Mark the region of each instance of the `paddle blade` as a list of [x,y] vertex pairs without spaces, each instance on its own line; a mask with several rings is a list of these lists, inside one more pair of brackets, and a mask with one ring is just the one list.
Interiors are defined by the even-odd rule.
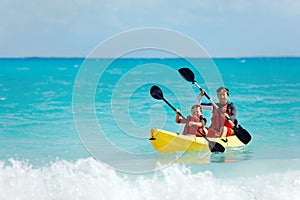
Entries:
[[249,132],[240,125],[237,125],[239,126],[235,126],[234,129],[233,127],[234,133],[238,138],[239,140],[245,144],[247,144],[251,141],[252,137]]
[[190,82],[194,83],[195,81],[195,77],[193,72],[188,68],[180,68],[178,71],[184,79]]
[[219,152],[223,153],[225,150],[225,148],[220,144],[216,142],[210,141],[209,142],[209,148],[211,152]]
[[161,90],[158,86],[155,85],[151,87],[150,91],[150,95],[154,98],[158,100],[162,100],[163,98],[163,94]]

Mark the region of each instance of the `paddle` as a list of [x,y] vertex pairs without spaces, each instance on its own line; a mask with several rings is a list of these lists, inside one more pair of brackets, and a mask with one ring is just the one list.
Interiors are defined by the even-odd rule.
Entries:
[[[234,134],[238,137],[239,140],[245,144],[248,144],[252,138],[249,132],[240,125],[234,125],[234,123],[226,116],[227,119],[231,125],[233,125]],[[202,89],[199,84],[195,81],[195,76],[193,72],[188,68],[180,68],[178,71],[184,79],[188,81],[188,82],[192,82],[201,92],[202,90]],[[214,107],[222,112],[212,99],[205,93],[206,94],[204,94]],[[224,115],[224,112],[223,113]]]
[[[153,98],[158,100],[162,100],[175,111],[176,111],[176,107],[175,109],[163,96],[163,94],[161,90],[158,86],[154,85],[156,86],[152,86],[150,90],[150,93]],[[209,148],[211,152],[222,152],[222,154],[225,150],[225,148],[220,144],[219,143],[208,140],[204,134],[202,133],[196,128],[192,126],[192,127],[200,133],[207,141],[209,145]],[[189,121],[182,115],[179,111],[179,115],[186,121]]]

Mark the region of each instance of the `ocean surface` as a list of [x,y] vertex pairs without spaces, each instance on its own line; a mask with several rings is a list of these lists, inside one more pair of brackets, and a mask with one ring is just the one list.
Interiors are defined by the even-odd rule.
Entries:
[[[0,199],[148,199],[273,199],[300,199],[300,122],[300,58],[265,58],[217,58],[212,60],[175,58],[159,59],[126,58],[113,60],[108,59],[58,58],[0,58],[0,64],[0,194]],[[237,106],[239,123],[251,133],[253,139],[247,147],[228,149],[223,153],[198,152],[190,153],[159,154],[152,147],[148,139],[149,130],[154,127],[180,133],[184,127],[175,123],[175,112],[162,101],[155,100],[150,96],[149,91],[152,85],[158,85],[162,90],[165,98],[184,115],[189,115],[199,90],[180,76],[177,71],[180,67],[190,67],[195,73],[197,83],[206,90],[212,99],[217,100],[215,89],[223,84],[230,89],[230,100]],[[212,114],[205,110],[204,115],[209,120]]]

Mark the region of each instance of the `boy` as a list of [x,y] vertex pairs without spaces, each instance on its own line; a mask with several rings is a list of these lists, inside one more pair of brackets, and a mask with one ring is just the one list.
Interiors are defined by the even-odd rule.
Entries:
[[237,109],[236,108],[233,104],[228,102],[229,94],[229,89],[225,87],[219,87],[216,91],[219,102],[215,103],[219,108],[219,110],[214,107],[211,103],[201,103],[201,100],[202,96],[207,92],[203,89],[196,102],[198,104],[202,105],[203,109],[207,109],[212,111],[211,125],[208,129],[208,132],[207,137],[227,137],[233,135],[233,126],[227,119],[229,118],[232,122],[237,123],[236,117],[237,113]]
[[200,105],[193,105],[191,109],[192,115],[187,117],[187,120],[181,119],[179,114],[179,110],[176,110],[176,117],[175,119],[176,123],[184,123],[186,124],[183,132],[183,135],[196,135],[197,137],[201,137],[204,135],[206,135],[204,126],[206,125],[206,121],[207,121],[202,115],[202,109]]

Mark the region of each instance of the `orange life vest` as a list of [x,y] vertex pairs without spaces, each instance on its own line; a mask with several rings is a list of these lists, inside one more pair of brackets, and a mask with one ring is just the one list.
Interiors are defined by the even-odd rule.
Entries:
[[227,102],[223,107],[219,107],[219,109],[215,109],[214,107],[212,114],[211,123],[210,129],[211,128],[218,132],[221,132],[224,126],[228,127],[227,135],[225,136],[229,136],[233,134],[233,129],[232,131],[233,126],[225,119],[222,116],[223,113],[227,113],[229,117],[231,115],[230,106],[229,102],[228,104]]
[[[203,132],[203,128],[202,127],[194,126],[194,128],[190,126],[189,125],[189,121],[192,121],[202,123],[206,122],[206,120],[202,115],[198,117],[193,115],[194,116],[189,116],[188,115],[187,120],[183,133],[183,135],[195,135],[199,137],[203,137],[201,136],[205,135]],[[202,135],[199,133],[203,133],[204,134]]]

